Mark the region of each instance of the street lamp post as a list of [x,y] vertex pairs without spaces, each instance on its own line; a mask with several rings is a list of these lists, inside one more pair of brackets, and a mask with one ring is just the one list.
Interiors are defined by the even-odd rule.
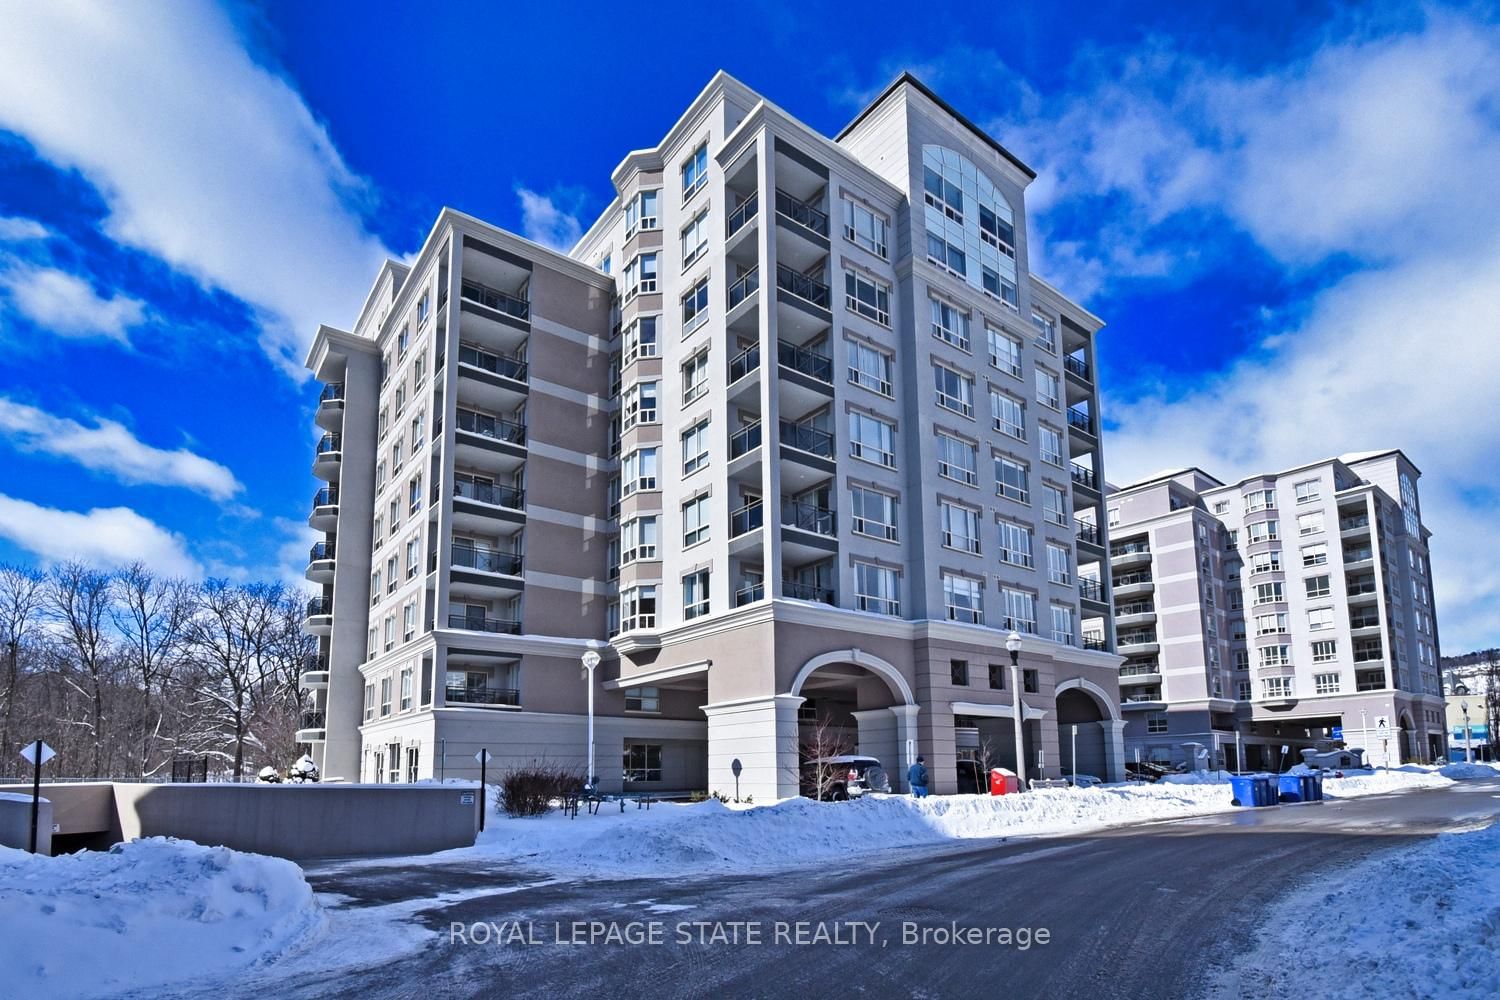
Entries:
[[1011,678],[1013,698],[1014,722],[1013,726],[1018,785],[1023,791],[1026,787],[1026,770],[1022,729],[1024,713],[1019,657],[1022,646],[1022,639],[1019,633],[1013,631],[1006,639],[1005,646],[1009,653],[1011,664]]
[[1470,723],[1469,705],[1466,700],[1461,703],[1461,709],[1464,720],[1465,738],[1465,753],[1466,763],[1473,764],[1472,749],[1472,735]]
[[588,767],[587,772],[587,784],[590,789],[596,788],[595,763],[594,711],[594,672],[602,660],[599,654],[595,649],[588,649],[580,658],[587,676],[587,711],[588,715],[587,746]]

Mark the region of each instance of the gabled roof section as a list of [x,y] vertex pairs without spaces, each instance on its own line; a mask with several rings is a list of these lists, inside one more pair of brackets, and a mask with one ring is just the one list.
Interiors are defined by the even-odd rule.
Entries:
[[835,142],[840,141],[878,108],[904,85],[909,85],[925,96],[963,127],[1032,179],[1036,179],[1036,172],[968,118],[958,111],[909,71],[903,71],[896,79],[843,129],[835,137]]

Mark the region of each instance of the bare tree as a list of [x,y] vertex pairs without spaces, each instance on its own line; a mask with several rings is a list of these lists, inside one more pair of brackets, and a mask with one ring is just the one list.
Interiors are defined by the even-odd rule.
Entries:
[[80,562],[73,561],[59,565],[48,575],[45,591],[47,610],[58,625],[71,669],[64,675],[68,682],[86,701],[85,718],[69,720],[88,731],[92,742],[90,775],[97,778],[106,775],[106,726],[109,721],[106,708],[106,687],[110,685],[113,665],[105,625],[110,618],[112,593],[111,577]]
[[846,780],[847,769],[828,763],[829,758],[851,754],[854,748],[845,727],[834,724],[829,717],[821,715],[802,739],[800,755],[803,765],[799,773],[799,786],[803,792],[819,800],[829,799]]
[[187,624],[193,611],[191,587],[181,580],[159,577],[138,561],[121,570],[114,578],[114,600],[110,615],[123,643],[123,656],[128,661],[141,690],[139,725],[140,729],[138,772],[142,778],[150,774],[153,743],[159,738],[164,708],[162,700],[153,698],[153,693],[163,686],[184,644]]
[[210,733],[233,748],[224,751],[232,760],[232,772],[236,780],[243,775],[247,746],[258,744],[251,724],[261,708],[268,664],[265,653],[277,619],[277,611],[285,591],[280,584],[257,584],[235,585],[223,580],[210,580],[198,587],[194,612],[186,626],[186,638],[198,668],[192,694]]
[[2,690],[3,707],[0,711],[0,759],[10,760],[11,755],[11,726],[15,714],[21,650],[38,624],[42,609],[44,591],[42,574],[33,569],[8,564],[0,566],[0,639],[6,664]]

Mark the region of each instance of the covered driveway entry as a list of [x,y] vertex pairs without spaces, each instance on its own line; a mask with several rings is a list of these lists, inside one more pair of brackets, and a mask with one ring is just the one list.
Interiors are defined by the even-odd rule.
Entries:
[[916,755],[916,720],[918,708],[909,683],[896,668],[884,660],[856,648],[825,653],[808,661],[794,678],[788,694],[802,698],[798,711],[798,758],[818,753],[818,737],[844,736],[841,752],[855,752],[877,758],[890,776],[893,791],[907,791],[905,772]]
[[1081,678],[1075,678],[1058,684],[1056,696],[1059,753],[1063,777],[1071,777],[1075,772],[1074,750],[1076,726],[1076,774],[1096,777],[1105,781],[1123,781],[1123,724],[1118,715],[1118,707],[1103,690]]

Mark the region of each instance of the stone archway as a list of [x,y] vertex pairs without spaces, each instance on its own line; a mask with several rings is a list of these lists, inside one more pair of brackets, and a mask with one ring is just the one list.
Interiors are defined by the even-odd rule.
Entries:
[[898,696],[901,704],[915,706],[916,701],[910,685],[900,671],[887,661],[857,648],[823,653],[807,661],[795,676],[789,689],[790,695],[801,695],[802,690],[814,673],[823,668],[840,665],[851,665],[863,668],[883,678],[890,687],[894,695]]
[[1402,763],[1421,762],[1417,743],[1417,733],[1413,718],[1409,711],[1403,709],[1398,715],[1399,735],[1399,758]]
[[878,758],[891,778],[893,790],[906,790],[905,772],[916,757],[916,717],[919,710],[910,683],[894,665],[865,651],[855,648],[825,652],[808,660],[793,678],[788,695],[802,699],[798,728],[799,755],[825,755],[832,733],[839,752],[854,752]]
[[1073,775],[1073,726],[1078,726],[1077,747],[1077,774],[1090,775],[1112,782],[1124,780],[1123,722],[1118,705],[1103,688],[1081,676],[1060,682],[1055,689],[1055,697],[1058,740],[1063,775]]

